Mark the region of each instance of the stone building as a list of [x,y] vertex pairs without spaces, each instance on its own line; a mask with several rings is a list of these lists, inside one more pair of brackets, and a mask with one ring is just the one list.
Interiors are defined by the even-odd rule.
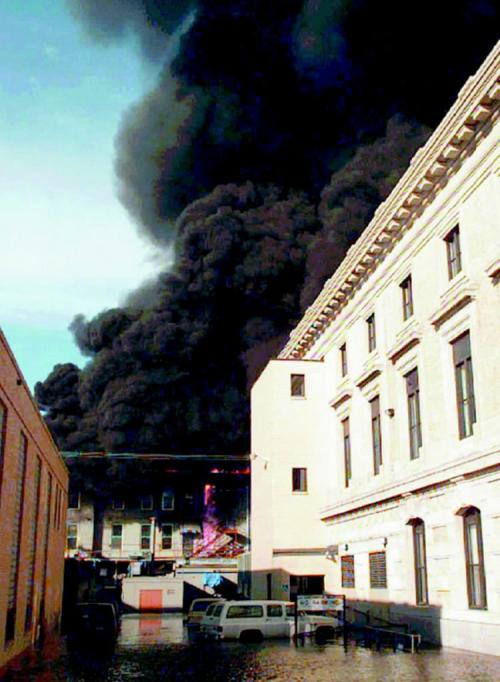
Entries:
[[[66,555],[68,559],[99,561],[99,571],[110,576],[156,577],[167,576],[161,603],[156,609],[182,606],[182,580],[202,590],[207,573],[215,571],[236,586],[238,579],[238,558],[249,546],[249,459],[247,455],[164,455],[96,453],[63,453],[70,471],[70,489],[67,528]],[[181,581],[180,589],[171,581],[174,577]],[[140,604],[140,594],[133,604],[135,609]],[[144,588],[143,601],[150,597]]]
[[498,44],[475,75],[467,81],[450,111],[427,142],[414,156],[408,169],[293,332],[278,358],[269,363],[252,390],[252,550],[250,564],[253,596],[280,598],[299,592],[321,589],[346,595],[350,606],[398,622],[410,623],[424,638],[445,645],[498,654],[500,635],[500,292],[499,70],[500,48]]
[[39,638],[58,627],[62,600],[68,476],[66,467],[40,415],[4,336],[0,329],[0,622],[0,668],[31,645]]

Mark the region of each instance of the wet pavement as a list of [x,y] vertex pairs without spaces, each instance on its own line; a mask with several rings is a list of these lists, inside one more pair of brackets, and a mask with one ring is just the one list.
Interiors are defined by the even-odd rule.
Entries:
[[72,682],[169,681],[252,682],[262,681],[311,682],[341,681],[370,682],[498,682],[500,678],[500,658],[452,650],[425,650],[413,655],[408,653],[387,651],[379,652],[351,644],[345,649],[340,642],[321,645],[310,643],[297,648],[287,641],[267,641],[261,644],[244,645],[236,642],[209,642],[199,639],[189,640],[180,616],[128,615],[123,617],[120,636],[114,648],[100,650],[96,645],[84,649],[69,647],[63,637],[47,643],[43,652],[23,657],[5,676],[5,681],[27,681],[48,682],[66,680]]

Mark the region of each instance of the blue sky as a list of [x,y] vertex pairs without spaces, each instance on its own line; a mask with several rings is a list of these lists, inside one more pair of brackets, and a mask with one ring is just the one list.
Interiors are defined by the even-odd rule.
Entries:
[[84,363],[66,327],[77,312],[89,316],[119,303],[128,291],[159,270],[159,258],[150,245],[143,241],[117,198],[113,168],[114,140],[123,112],[152,85],[157,74],[143,62],[133,44],[103,47],[88,40],[69,14],[63,0],[1,0],[0,13],[0,323],[29,385],[45,378],[56,362]]

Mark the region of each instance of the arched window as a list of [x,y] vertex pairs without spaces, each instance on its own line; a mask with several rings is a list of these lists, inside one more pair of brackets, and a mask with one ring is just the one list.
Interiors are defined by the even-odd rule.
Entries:
[[418,518],[413,518],[407,524],[412,526],[414,554],[415,585],[416,587],[416,601],[417,605],[428,605],[428,590],[427,575],[426,554],[425,531],[425,525],[422,519]]
[[486,582],[484,566],[484,560],[480,510],[475,507],[467,507],[459,510],[457,513],[463,517],[464,531],[464,547],[465,551],[467,584],[469,607],[472,608],[483,609],[487,608],[486,589]]

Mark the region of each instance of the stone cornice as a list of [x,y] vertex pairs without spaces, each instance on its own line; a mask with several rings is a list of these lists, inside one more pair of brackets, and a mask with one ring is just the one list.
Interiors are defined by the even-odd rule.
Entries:
[[410,322],[406,324],[398,334],[393,344],[387,353],[387,356],[393,364],[394,364],[406,353],[412,348],[420,343],[422,337],[422,333],[418,322],[413,318]]
[[291,332],[289,341],[280,353],[279,358],[302,358],[337,316],[361,282],[375,269],[384,256],[413,224],[441,189],[443,177],[456,172],[473,148],[473,138],[479,138],[481,131],[486,129],[486,124],[498,118],[500,94],[500,40],[474,76],[470,77],[460,92],[457,100],[424,146],[416,152],[407,170],[387,199],[377,209],[372,220],[355,244],[349,249],[345,258],[334,274],[326,283],[315,301],[307,310],[296,328]]

